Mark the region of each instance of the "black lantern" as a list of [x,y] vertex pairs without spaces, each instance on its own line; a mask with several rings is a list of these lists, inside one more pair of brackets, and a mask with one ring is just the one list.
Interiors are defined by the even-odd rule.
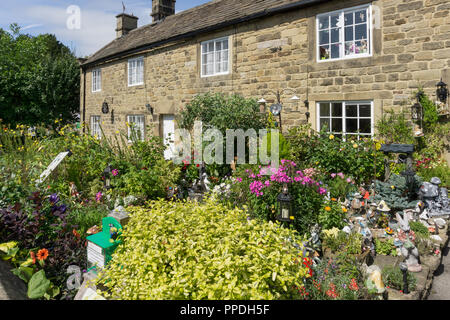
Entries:
[[407,263],[400,263],[399,267],[403,274],[403,293],[405,294],[409,294],[409,291],[407,278],[408,268],[406,264]]
[[293,216],[292,202],[292,198],[288,191],[288,189],[287,184],[284,184],[282,191],[278,196],[277,199],[279,207],[279,214],[277,218],[277,220],[281,221],[282,222],[291,222],[291,216]]
[[105,114],[109,113],[109,106],[107,102],[105,100],[102,105],[102,113]]
[[442,78],[441,80],[437,85],[436,84],[437,88],[436,94],[439,101],[445,104],[447,102],[447,98],[449,95],[447,84],[442,81]]
[[146,107],[149,112],[153,115],[154,113],[154,109],[150,104],[146,104]]
[[416,121],[419,121],[423,119],[423,108],[419,101],[411,107],[411,111],[412,119]]
[[106,190],[112,189],[111,188],[111,176],[112,170],[110,165],[109,165],[104,169],[103,173],[104,177],[104,186]]

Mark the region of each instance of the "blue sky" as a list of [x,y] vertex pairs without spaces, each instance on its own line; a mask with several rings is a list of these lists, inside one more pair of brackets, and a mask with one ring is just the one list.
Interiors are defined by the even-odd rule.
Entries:
[[[0,0],[0,28],[8,29],[10,24],[16,22],[23,28],[21,32],[33,35],[44,33],[52,33],[62,42],[75,51],[77,56],[86,56],[92,54],[104,46],[115,38],[116,15],[122,12],[122,1],[126,7],[126,13],[132,13],[139,18],[138,27],[148,24],[152,21],[150,16],[152,0],[4,0]],[[179,12],[208,2],[211,0],[176,0],[176,11]],[[78,7],[80,11],[80,24],[78,29],[73,18],[77,11],[70,11]]]

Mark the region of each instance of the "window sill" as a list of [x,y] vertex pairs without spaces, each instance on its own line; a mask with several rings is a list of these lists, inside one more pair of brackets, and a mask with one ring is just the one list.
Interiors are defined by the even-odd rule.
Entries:
[[334,62],[345,61],[359,59],[365,58],[369,58],[373,56],[372,54],[362,54],[360,55],[348,56],[343,58],[329,59],[317,59],[316,63]]

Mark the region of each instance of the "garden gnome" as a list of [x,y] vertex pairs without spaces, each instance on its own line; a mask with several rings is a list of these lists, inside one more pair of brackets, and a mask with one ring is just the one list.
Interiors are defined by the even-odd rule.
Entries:
[[385,286],[382,280],[382,275],[381,270],[378,266],[374,265],[367,268],[366,274],[368,274],[368,277],[366,281],[366,287],[370,290],[376,290],[377,294],[382,294],[386,291]]
[[70,187],[69,185],[70,194],[72,197],[79,198],[79,192],[77,190],[76,186],[74,182],[71,182],[69,183]]

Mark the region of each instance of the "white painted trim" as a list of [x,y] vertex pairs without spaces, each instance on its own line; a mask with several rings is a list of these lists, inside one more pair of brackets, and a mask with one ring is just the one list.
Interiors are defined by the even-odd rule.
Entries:
[[[232,52],[232,48],[230,38],[229,36],[225,36],[227,37],[223,37],[210,40],[204,41],[200,43],[200,74],[201,78],[205,78],[223,75],[227,75],[231,73]],[[204,44],[208,44],[212,42],[215,43],[220,41],[224,41],[225,40],[229,41],[228,42],[228,69],[226,72],[214,73],[210,75],[204,75],[203,70],[203,46]],[[215,57],[216,51],[214,51],[214,62],[213,64],[214,70],[216,65],[215,61]]]
[[[92,93],[101,92],[102,90],[102,75],[101,68],[96,68],[98,69],[93,69],[91,72],[91,91]],[[96,78],[100,77],[98,78],[100,79],[99,84],[99,88],[96,89],[98,90],[94,90],[94,82],[95,84],[94,77],[94,73],[96,73]]]
[[[316,62],[320,63],[353,59],[371,57],[373,56],[373,21],[372,4],[366,4],[345,9],[337,10],[330,12],[319,14],[316,17],[316,39],[315,43],[316,57]],[[320,56],[319,19],[324,16],[328,16],[339,13],[343,18],[346,13],[356,11],[362,9],[367,9],[368,14],[367,19],[368,43],[369,47],[368,49],[368,53],[362,54],[357,54],[349,55],[345,56],[345,25],[341,28],[340,35],[341,41],[339,42],[341,46],[340,50],[341,58],[333,58],[322,60]],[[331,43],[330,45],[330,56],[331,54]]]
[[[144,56],[139,56],[141,57],[131,58],[133,59],[128,59],[127,66],[127,81],[128,87],[132,87],[142,85],[144,85],[145,79],[145,73]],[[130,75],[129,71],[130,67],[130,62],[138,61],[142,60],[142,67],[143,81],[138,83],[130,84]],[[138,69],[136,63],[136,74]]]

